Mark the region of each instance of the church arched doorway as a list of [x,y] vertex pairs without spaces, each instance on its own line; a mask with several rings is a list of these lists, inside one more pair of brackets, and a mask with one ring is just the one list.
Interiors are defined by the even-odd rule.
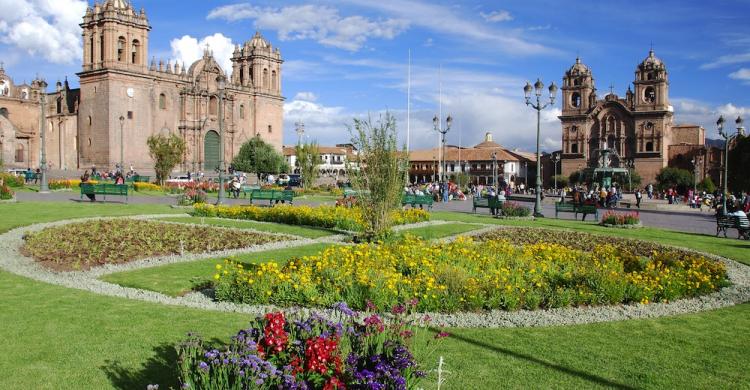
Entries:
[[218,169],[219,164],[220,148],[220,142],[218,133],[212,130],[207,132],[204,138],[204,169],[209,172]]

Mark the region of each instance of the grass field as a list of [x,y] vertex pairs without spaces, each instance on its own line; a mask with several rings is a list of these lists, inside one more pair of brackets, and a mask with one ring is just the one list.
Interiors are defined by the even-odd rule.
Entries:
[[[210,281],[211,277],[215,272],[215,265],[223,262],[224,258],[209,259],[168,265],[105,275],[102,280],[124,286],[144,289],[161,293],[172,296],[178,296],[190,291],[196,285],[200,285]],[[273,260],[282,262],[291,258],[317,254],[330,244],[312,244],[305,246],[254,253],[247,253],[232,257],[234,261],[245,263],[258,263]]]
[[450,224],[430,225],[417,228],[401,230],[397,233],[401,235],[408,234],[422,238],[426,240],[438,239],[483,228],[484,226],[476,224],[462,224]]
[[[747,388],[750,381],[750,303],[703,313],[650,320],[634,320],[610,323],[561,327],[485,330],[477,329],[449,329],[450,335],[428,363],[435,363],[440,354],[446,359],[447,381],[443,389],[557,388]],[[174,385],[174,351],[170,347],[189,331],[197,331],[206,338],[225,341],[249,320],[245,315],[197,310],[102,296],[37,282],[0,271],[0,285],[4,286],[0,300],[0,334],[3,340],[0,351],[0,389],[143,389],[148,383],[160,383],[162,388]],[[19,203],[0,205],[0,232],[25,224],[93,215],[117,215],[170,212],[167,206],[73,204],[67,203]],[[708,237],[642,229],[637,231],[613,230],[607,233],[668,242],[722,254],[748,263],[747,247],[726,248],[726,242]],[[567,228],[589,231],[595,227],[569,221],[517,222],[447,213],[434,213],[433,218]],[[435,388],[429,381],[424,388]]]
[[217,218],[185,217],[172,217],[170,218],[162,218],[162,220],[173,222],[211,225],[215,226],[252,229],[265,232],[273,232],[294,235],[313,239],[328,236],[336,233],[326,229],[302,226],[289,225],[276,223],[271,223],[243,220],[233,220]]

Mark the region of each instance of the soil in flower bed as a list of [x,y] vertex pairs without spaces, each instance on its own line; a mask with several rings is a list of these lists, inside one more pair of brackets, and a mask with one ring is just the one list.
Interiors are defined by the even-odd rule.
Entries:
[[240,248],[288,239],[282,236],[235,230],[193,226],[127,219],[83,222],[54,227],[26,235],[22,252],[50,268],[61,271],[88,269],[99,265],[124,263],[139,259],[157,256],[186,253],[197,253]]

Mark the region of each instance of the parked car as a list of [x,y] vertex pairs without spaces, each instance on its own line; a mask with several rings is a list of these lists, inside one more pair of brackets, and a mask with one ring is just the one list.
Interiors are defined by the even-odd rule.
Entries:
[[166,180],[166,183],[188,183],[193,182],[193,178],[186,176],[188,175],[183,175],[173,178],[169,178],[171,179]]
[[276,180],[277,184],[282,185],[280,186],[285,186],[289,183],[290,179],[289,175],[285,174],[280,174]]
[[301,186],[301,175],[297,174],[289,174],[288,176],[289,178],[288,185],[293,187],[297,187]]
[[18,177],[22,177],[26,175],[25,174],[27,170],[25,169],[11,168],[6,171],[10,174]]

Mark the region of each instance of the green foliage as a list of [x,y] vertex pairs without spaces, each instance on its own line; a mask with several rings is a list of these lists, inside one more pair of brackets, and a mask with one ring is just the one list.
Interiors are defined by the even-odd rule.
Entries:
[[750,191],[750,174],[748,174],[748,167],[750,167],[750,137],[739,136],[733,146],[731,143],[728,158],[728,189],[733,192]]
[[717,188],[710,176],[706,176],[697,186],[699,190],[704,191],[708,193],[713,193]]
[[656,177],[657,183],[657,188],[662,191],[672,187],[681,193],[685,192],[687,188],[692,188],[694,179],[693,175],[690,171],[682,169],[669,167],[662,168]]
[[639,173],[635,170],[631,170],[630,173],[631,177],[630,178],[630,183],[632,187],[633,188],[637,188],[641,186],[642,182],[642,178]]
[[319,175],[319,171],[318,168],[320,160],[320,154],[317,142],[300,144],[296,147],[297,166],[299,167],[303,186],[303,188],[308,189],[312,188]]
[[583,184],[584,182],[584,176],[583,172],[579,171],[574,171],[569,175],[568,179],[570,184],[572,185]]
[[165,181],[169,176],[176,165],[182,160],[186,150],[186,142],[176,134],[165,135],[159,134],[150,136],[147,140],[147,145],[149,149],[149,153],[155,165],[154,166],[157,182],[163,186]]
[[262,174],[276,174],[288,170],[288,166],[285,161],[284,157],[269,144],[268,144],[257,135],[242,145],[238,154],[234,159],[232,163],[236,170],[247,172],[255,172],[259,180]]
[[503,203],[501,210],[502,210],[502,215],[506,217],[526,217],[530,216],[531,210],[527,207],[521,204],[516,202],[507,201]]
[[563,175],[556,175],[551,177],[548,180],[548,187],[553,188],[556,182],[557,188],[567,187],[570,178]]
[[19,188],[24,187],[25,184],[23,176],[17,176],[7,173],[0,173],[0,182],[2,182],[6,185],[13,188]]
[[1,185],[0,186],[0,200],[8,200],[13,198],[14,197],[14,193],[10,187],[4,184],[3,184]]
[[395,119],[389,112],[373,125],[371,117],[366,120],[354,119],[353,126],[349,127],[353,143],[359,152],[356,160],[358,168],[347,167],[353,187],[359,194],[358,203],[361,207],[365,224],[364,239],[372,239],[387,236],[393,222],[391,218],[392,211],[398,209],[401,205],[401,200],[408,163],[408,155],[405,150],[399,150],[397,145],[396,124]]
[[459,172],[451,176],[451,180],[453,180],[458,186],[458,187],[462,189],[467,187],[471,179],[469,174],[465,172]]

